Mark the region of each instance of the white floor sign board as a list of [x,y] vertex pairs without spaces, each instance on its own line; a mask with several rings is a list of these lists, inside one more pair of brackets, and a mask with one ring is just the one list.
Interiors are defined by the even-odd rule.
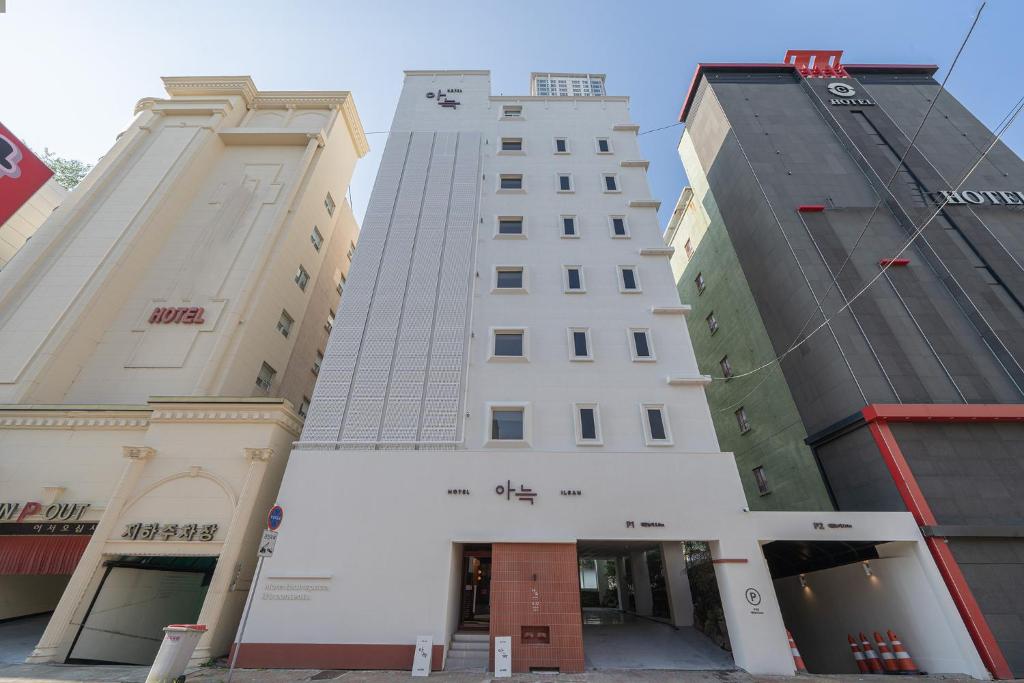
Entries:
[[418,636],[416,643],[412,673],[412,677],[425,677],[429,676],[431,668],[432,652],[432,636]]
[[278,532],[270,530],[264,530],[262,536],[259,546],[258,555],[261,557],[268,557],[272,556],[275,548]]
[[495,637],[495,659],[494,666],[495,678],[511,678],[511,636]]

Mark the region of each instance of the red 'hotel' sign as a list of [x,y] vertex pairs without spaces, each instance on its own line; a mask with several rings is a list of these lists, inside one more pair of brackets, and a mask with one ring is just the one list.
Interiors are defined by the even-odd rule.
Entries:
[[0,123],[0,226],[4,223],[53,175],[53,171],[37,157],[16,137],[4,126]]

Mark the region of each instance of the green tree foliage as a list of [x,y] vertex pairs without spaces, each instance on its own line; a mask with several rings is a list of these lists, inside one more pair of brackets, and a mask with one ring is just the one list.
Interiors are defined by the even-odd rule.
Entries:
[[44,153],[41,158],[54,172],[54,180],[64,187],[70,190],[77,186],[93,166],[82,161],[58,156],[48,149],[44,149]]

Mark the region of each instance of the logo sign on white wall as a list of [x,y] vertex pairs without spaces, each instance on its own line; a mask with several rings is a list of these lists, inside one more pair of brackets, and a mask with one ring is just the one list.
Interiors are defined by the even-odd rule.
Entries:
[[418,636],[416,642],[412,672],[412,677],[425,677],[429,676],[431,668],[432,652],[432,636]]
[[504,636],[502,637],[495,637],[495,657],[494,666],[495,678],[511,678],[511,642],[512,640],[510,636]]

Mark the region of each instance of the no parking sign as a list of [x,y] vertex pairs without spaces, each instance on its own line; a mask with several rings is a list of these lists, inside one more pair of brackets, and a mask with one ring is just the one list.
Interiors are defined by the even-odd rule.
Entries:
[[280,505],[274,505],[270,510],[268,516],[267,526],[270,531],[275,531],[280,527],[283,520],[284,511]]

